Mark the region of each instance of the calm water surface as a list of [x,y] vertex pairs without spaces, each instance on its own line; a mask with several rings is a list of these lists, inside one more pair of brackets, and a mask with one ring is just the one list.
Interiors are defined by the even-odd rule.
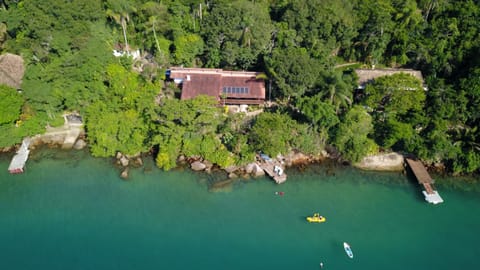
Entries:
[[[453,179],[439,179],[437,186],[446,203],[434,206],[424,202],[418,185],[402,174],[361,172],[347,167],[318,166],[301,173],[289,169],[289,179],[285,184],[277,185],[266,178],[236,182],[230,187],[219,191],[209,188],[212,182],[224,176],[197,174],[187,171],[161,172],[147,159],[145,167],[131,171],[131,181],[120,181],[119,170],[113,167],[110,160],[90,158],[85,152],[35,151],[27,166],[27,172],[21,175],[9,175],[7,169],[11,155],[0,156],[0,269],[83,269],[278,269],[319,269],[319,263],[324,262],[324,269],[480,269],[480,191],[478,184],[460,185]],[[322,224],[308,224],[304,218],[316,211],[327,217],[327,222]],[[355,258],[350,260],[343,251],[343,241],[350,242]],[[285,192],[285,196],[275,196],[276,190]]]

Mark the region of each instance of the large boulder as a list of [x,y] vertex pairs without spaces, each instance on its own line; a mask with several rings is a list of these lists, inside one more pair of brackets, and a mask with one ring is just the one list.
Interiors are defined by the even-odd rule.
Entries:
[[247,174],[251,174],[253,171],[255,167],[256,163],[250,163],[245,166],[245,171]]
[[252,171],[253,176],[257,177],[264,176],[265,174],[264,170],[257,164],[255,163],[254,167]]
[[233,165],[228,167],[227,166],[224,170],[228,173],[231,173],[236,171],[237,169],[238,171],[238,166]]
[[139,167],[143,166],[143,161],[141,157],[141,155],[135,155],[137,156],[128,157],[128,158],[131,162],[130,164],[134,166],[135,167]]
[[85,141],[82,139],[78,139],[75,143],[73,147],[74,149],[79,150],[83,149],[87,145]]
[[205,170],[210,171],[212,169],[213,165],[213,163],[207,160],[205,160],[204,159],[203,164],[205,164],[206,167]]
[[65,139],[65,135],[63,134],[46,134],[41,136],[41,142],[44,144],[57,145],[62,145]]
[[363,158],[360,162],[353,164],[355,167],[366,170],[385,171],[402,171],[404,168],[404,158],[401,154],[394,152],[390,153],[386,153],[377,155],[368,156]]
[[128,167],[126,168],[122,171],[121,175],[120,175],[122,179],[127,180],[129,175],[129,169]]
[[206,169],[204,168],[208,167],[203,163],[199,161],[196,161],[191,164],[191,169],[195,171],[201,171]]
[[123,167],[127,167],[129,164],[129,159],[125,156],[121,155],[123,156],[119,159],[120,163]]
[[[20,89],[21,87],[23,77],[25,70],[24,61],[21,56],[8,53],[0,55],[0,85],[6,85],[15,89]],[[0,25],[1,27],[1,22]]]
[[299,152],[293,152],[295,153],[291,153],[288,158],[291,165],[301,165],[308,164],[309,162],[309,157],[303,153]]

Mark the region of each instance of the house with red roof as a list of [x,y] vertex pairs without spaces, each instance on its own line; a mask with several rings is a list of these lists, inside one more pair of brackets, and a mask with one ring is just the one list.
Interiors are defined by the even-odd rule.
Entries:
[[172,80],[181,88],[181,100],[194,98],[199,95],[207,95],[215,97],[221,103],[232,105],[246,105],[263,104],[265,101],[265,83],[263,73],[257,72],[233,71],[228,71],[220,69],[192,68],[172,67],[166,72],[167,79]]

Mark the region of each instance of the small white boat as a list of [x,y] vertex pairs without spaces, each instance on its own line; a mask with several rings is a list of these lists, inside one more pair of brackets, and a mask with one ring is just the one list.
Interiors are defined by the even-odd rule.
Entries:
[[345,242],[342,244],[344,245],[344,249],[347,255],[351,258],[353,258],[353,253],[349,244]]

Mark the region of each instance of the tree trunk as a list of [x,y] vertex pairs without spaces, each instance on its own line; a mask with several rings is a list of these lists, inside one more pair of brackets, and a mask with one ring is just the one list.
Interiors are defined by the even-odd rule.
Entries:
[[126,27],[127,27],[125,18],[122,16],[121,20],[121,24],[123,32],[125,44],[125,49],[127,53],[127,55],[130,55],[129,51],[129,47],[126,34]]
[[163,54],[159,45],[159,44],[156,33],[155,26],[155,20],[154,18],[152,24],[152,28],[154,36],[154,37],[158,51],[161,56],[163,56]]

